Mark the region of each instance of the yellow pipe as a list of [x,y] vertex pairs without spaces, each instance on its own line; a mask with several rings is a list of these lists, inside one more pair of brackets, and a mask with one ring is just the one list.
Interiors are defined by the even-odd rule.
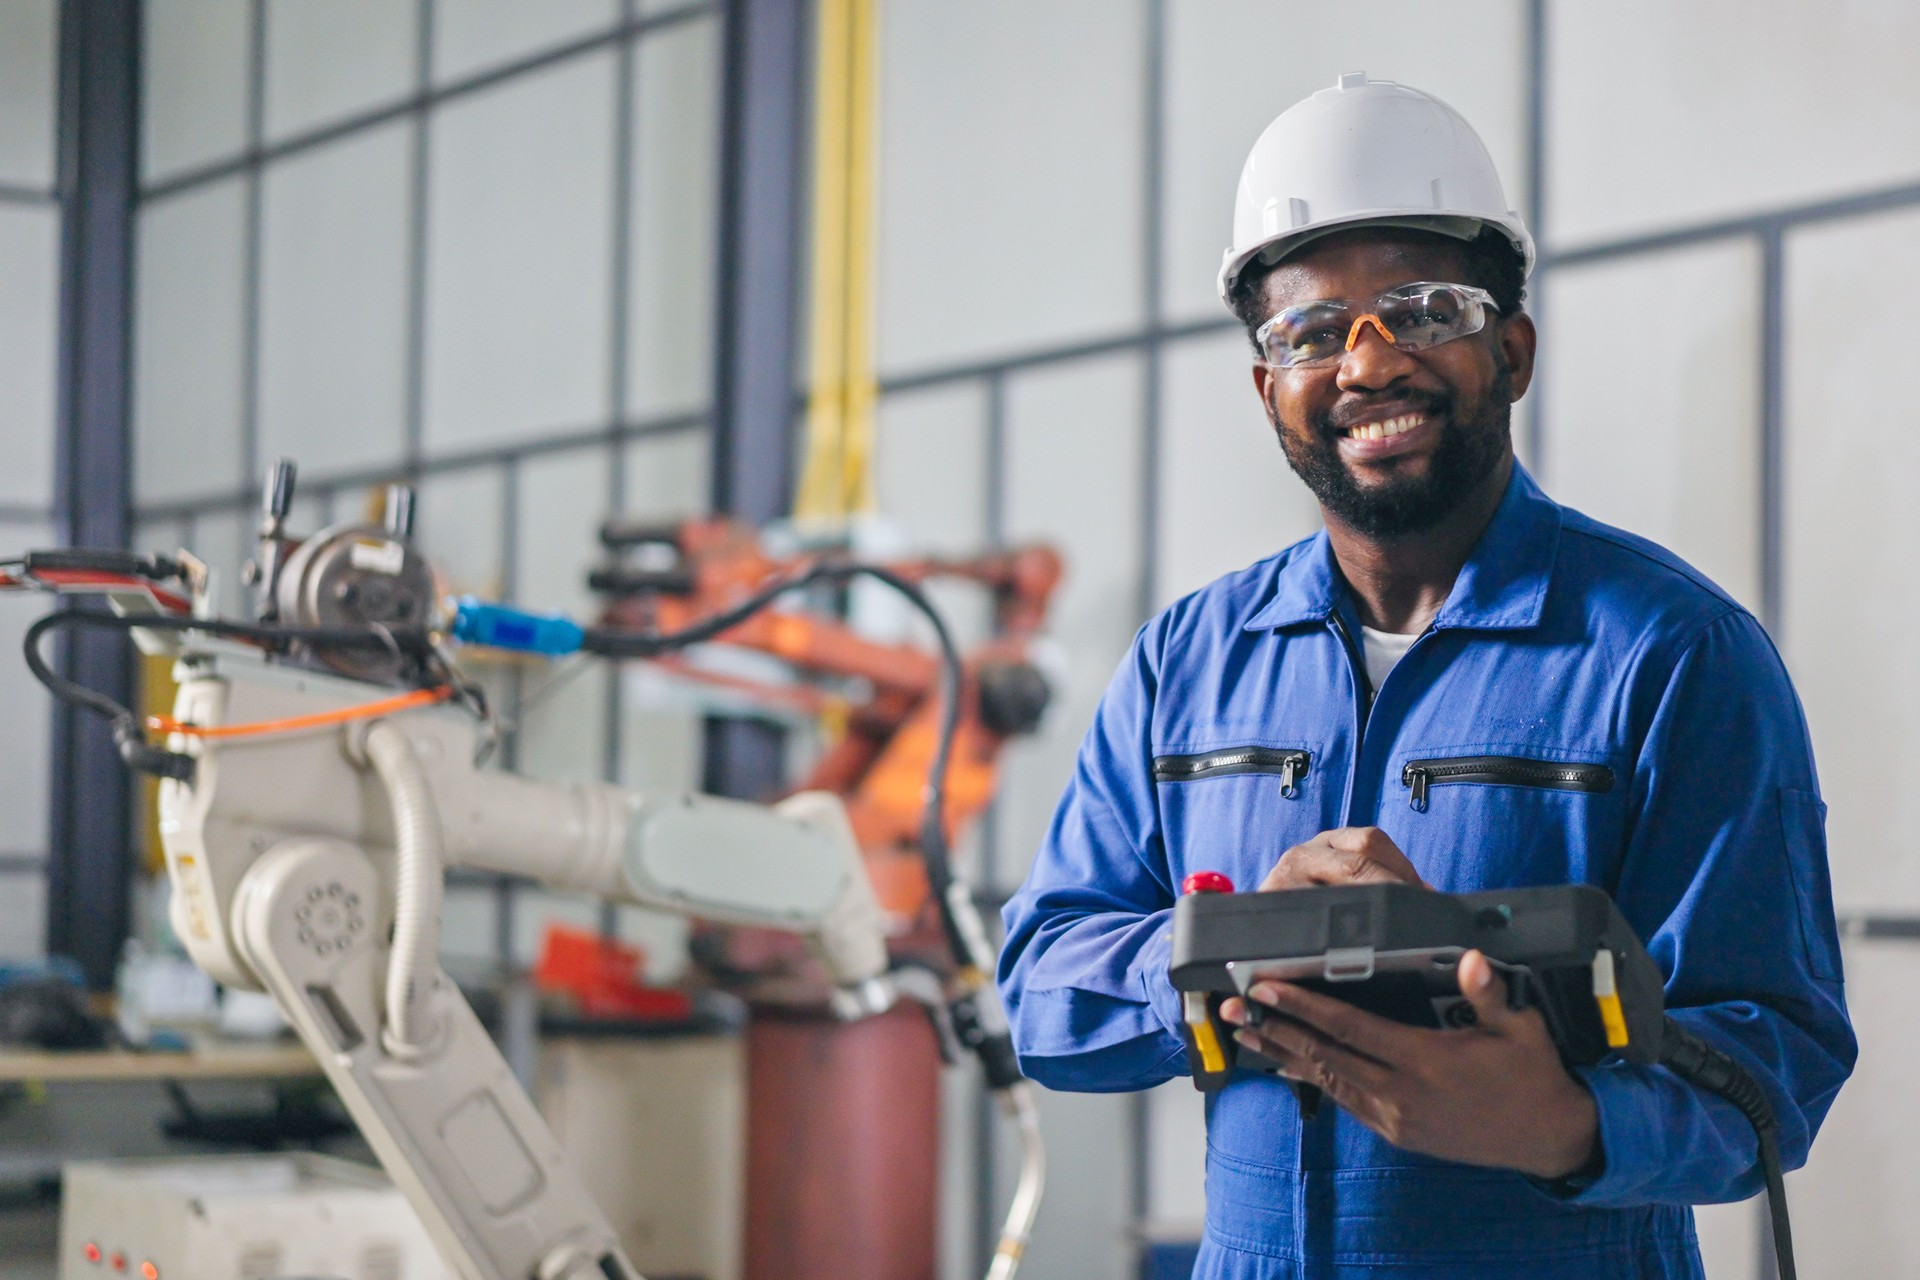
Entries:
[[874,374],[872,315],[874,300],[875,196],[874,185],[877,108],[877,0],[852,0],[853,13],[847,210],[845,380],[845,407],[842,431],[843,476],[841,492],[850,514],[873,509],[871,462],[874,405],[878,397]]
[[873,198],[876,32],[876,0],[819,0],[808,409],[805,458],[794,514],[802,520],[837,522],[872,505],[870,462],[873,407],[876,395],[872,356]]

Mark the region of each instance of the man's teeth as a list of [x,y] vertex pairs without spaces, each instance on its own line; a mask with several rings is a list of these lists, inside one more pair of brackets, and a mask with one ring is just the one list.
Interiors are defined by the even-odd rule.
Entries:
[[1424,416],[1419,414],[1406,414],[1391,419],[1358,425],[1350,429],[1350,437],[1359,440],[1377,440],[1394,437],[1412,429],[1424,421]]

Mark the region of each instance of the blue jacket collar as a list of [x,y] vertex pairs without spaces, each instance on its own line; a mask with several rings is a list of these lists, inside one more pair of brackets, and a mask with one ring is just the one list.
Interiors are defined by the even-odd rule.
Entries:
[[[1449,596],[1433,621],[1434,629],[1523,629],[1538,625],[1550,583],[1562,518],[1560,507],[1548,498],[1516,459],[1509,484],[1494,517],[1460,573]],[[1276,575],[1268,601],[1243,624],[1248,631],[1270,630],[1308,622],[1323,623],[1336,609],[1346,589],[1324,528],[1289,558]]]

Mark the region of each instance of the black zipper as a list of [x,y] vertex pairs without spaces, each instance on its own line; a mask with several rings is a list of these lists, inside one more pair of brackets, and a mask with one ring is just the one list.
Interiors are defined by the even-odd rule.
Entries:
[[1301,749],[1252,746],[1240,746],[1194,754],[1161,756],[1154,759],[1153,771],[1156,782],[1184,782],[1213,777],[1252,774],[1279,775],[1281,795],[1291,800],[1297,793],[1297,784],[1310,770],[1311,753]]
[[1329,621],[1346,650],[1354,682],[1358,707],[1358,732],[1356,738],[1356,759],[1359,753],[1359,743],[1364,737],[1365,724],[1369,717],[1375,695],[1360,646],[1355,641],[1339,614],[1336,610],[1329,615]]
[[1457,783],[1472,783],[1521,786],[1601,794],[1612,790],[1614,779],[1612,769],[1606,765],[1569,763],[1505,756],[1473,756],[1449,758],[1412,760],[1403,767],[1402,784],[1410,788],[1410,806],[1418,812],[1427,808],[1427,791],[1430,786]]

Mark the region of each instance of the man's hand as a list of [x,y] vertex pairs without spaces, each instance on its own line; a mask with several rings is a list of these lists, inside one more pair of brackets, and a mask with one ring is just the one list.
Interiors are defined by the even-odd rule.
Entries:
[[1284,1075],[1316,1086],[1356,1118],[1396,1146],[1445,1159],[1517,1170],[1547,1179],[1566,1176],[1589,1164],[1599,1140],[1597,1110],[1590,1092],[1564,1069],[1538,1010],[1509,1010],[1505,986],[1481,952],[1471,951],[1459,962],[1459,985],[1477,1015],[1474,1027],[1436,1031],[1391,1021],[1289,983],[1262,980],[1250,988],[1249,997],[1284,1016],[1246,1028],[1247,1005],[1237,997],[1223,1002],[1221,1016],[1242,1028],[1236,1041],[1280,1063]]
[[1325,831],[1309,841],[1287,850],[1259,886],[1260,892],[1326,885],[1378,882],[1398,882],[1420,885],[1425,883],[1405,855],[1385,832],[1376,827],[1352,827]]

